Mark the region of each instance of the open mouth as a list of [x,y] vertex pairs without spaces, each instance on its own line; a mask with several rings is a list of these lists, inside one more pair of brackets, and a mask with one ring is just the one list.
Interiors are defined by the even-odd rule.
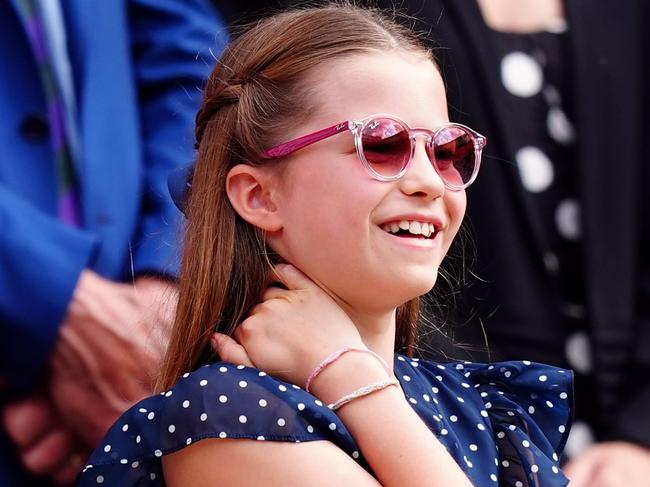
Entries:
[[398,222],[392,222],[381,225],[382,230],[398,237],[406,238],[429,239],[433,239],[437,234],[437,230],[433,223],[406,220],[402,220]]

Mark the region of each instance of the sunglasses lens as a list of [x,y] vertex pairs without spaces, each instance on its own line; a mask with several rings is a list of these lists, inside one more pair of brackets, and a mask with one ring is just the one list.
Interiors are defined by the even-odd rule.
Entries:
[[378,118],[372,120],[365,125],[361,134],[361,142],[363,154],[369,166],[379,175],[385,177],[395,177],[407,166],[411,151],[411,141],[407,130],[402,124],[395,120],[387,118]]
[[474,174],[477,160],[475,143],[473,134],[463,127],[457,126],[450,126],[442,129],[437,132],[434,140],[433,149],[434,153],[429,155],[434,161],[443,180],[451,187],[464,187],[471,179]]

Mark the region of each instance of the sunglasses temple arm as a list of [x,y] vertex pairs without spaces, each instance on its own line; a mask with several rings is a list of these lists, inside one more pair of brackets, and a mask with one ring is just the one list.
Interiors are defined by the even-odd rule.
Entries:
[[350,122],[346,121],[304,136],[292,140],[268,149],[261,154],[261,159],[275,159],[283,157],[314,143],[325,139],[347,130]]

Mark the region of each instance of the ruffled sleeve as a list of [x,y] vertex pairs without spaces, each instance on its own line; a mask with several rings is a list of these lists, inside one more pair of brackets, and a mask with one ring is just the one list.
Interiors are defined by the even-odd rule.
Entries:
[[102,443],[93,454],[79,478],[79,485],[84,487],[102,485],[125,487],[132,486],[165,486],[160,458],[205,438],[232,438],[294,442],[324,440],[331,441],[367,468],[354,441],[339,418],[317,399],[297,386],[281,381],[256,369],[221,362],[206,366],[184,376],[172,389],[142,401],[125,413],[113,426]]
[[567,481],[560,471],[559,458],[567,439],[572,418],[573,404],[572,371],[526,361],[512,361],[489,365],[480,364],[464,364],[464,374],[468,373],[482,399],[491,424],[498,450],[499,474],[499,485],[519,487],[528,486],[547,486],[566,485]]

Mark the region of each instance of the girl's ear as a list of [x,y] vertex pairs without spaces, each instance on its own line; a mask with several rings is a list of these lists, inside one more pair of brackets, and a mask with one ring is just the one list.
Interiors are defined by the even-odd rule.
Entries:
[[261,168],[245,164],[238,164],[229,171],[226,182],[226,192],[233,207],[240,216],[249,223],[268,232],[274,232],[282,229],[282,225],[276,204],[273,199],[274,179],[271,173]]

